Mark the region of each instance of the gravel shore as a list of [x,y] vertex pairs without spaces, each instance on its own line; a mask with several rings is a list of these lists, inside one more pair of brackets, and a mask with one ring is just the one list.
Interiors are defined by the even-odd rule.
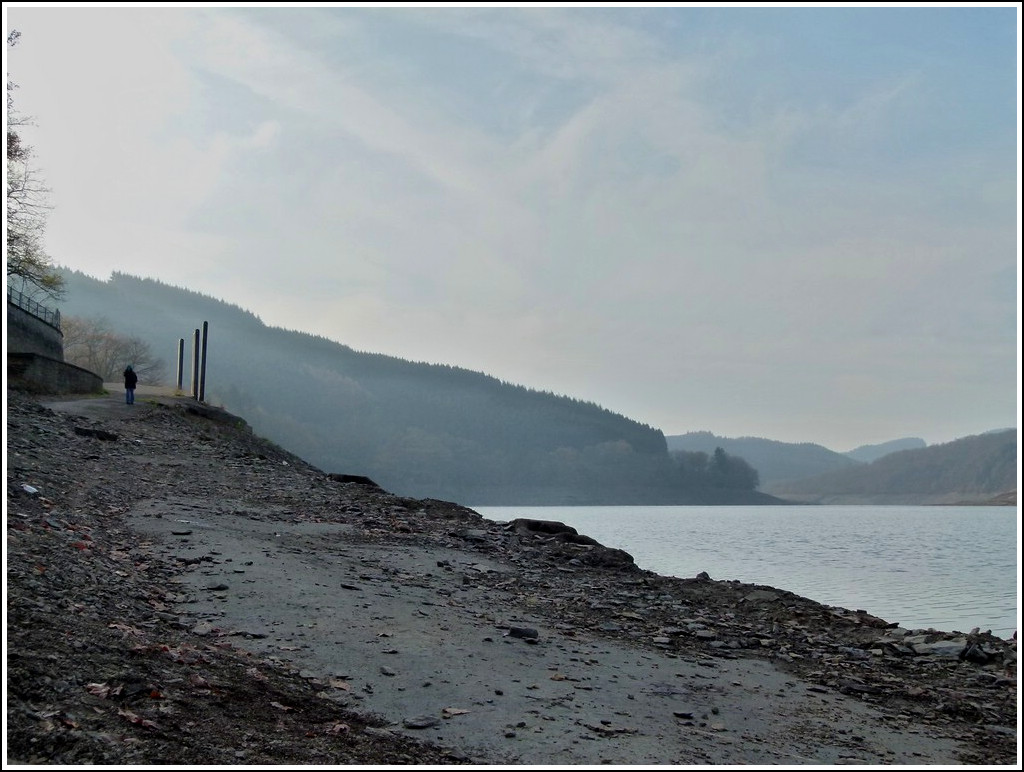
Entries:
[[905,630],[864,612],[825,606],[781,589],[697,577],[674,579],[638,569],[629,556],[555,524],[523,519],[496,523],[454,503],[397,497],[363,480],[320,470],[251,433],[243,419],[185,398],[143,389],[130,407],[117,392],[99,397],[43,397],[7,390],[7,765],[558,765],[1011,765],[1019,763],[1016,643],[979,631]]

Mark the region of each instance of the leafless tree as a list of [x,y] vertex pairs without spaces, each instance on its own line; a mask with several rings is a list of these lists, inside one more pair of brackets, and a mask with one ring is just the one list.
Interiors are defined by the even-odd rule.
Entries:
[[[43,236],[50,207],[47,188],[42,184],[37,171],[32,165],[32,149],[23,143],[20,130],[30,123],[14,109],[13,92],[18,86],[8,79],[7,84],[7,126],[6,266],[8,286],[13,287],[15,281],[21,280],[18,289],[30,295],[40,293],[56,299],[63,295],[63,279],[53,267],[52,262],[43,245]],[[7,44],[12,47],[17,44],[21,33],[12,29],[7,38]]]
[[64,338],[64,356],[66,361],[100,375],[105,382],[114,382],[119,380],[126,366],[130,364],[137,374],[141,383],[152,384],[164,383],[166,376],[164,361],[154,357],[149,345],[139,338],[121,334],[114,330],[108,320],[101,318],[85,318],[66,316],[61,318]]

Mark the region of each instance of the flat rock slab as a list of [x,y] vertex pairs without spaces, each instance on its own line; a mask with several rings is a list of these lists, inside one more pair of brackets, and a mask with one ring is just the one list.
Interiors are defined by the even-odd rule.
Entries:
[[[211,635],[221,635],[262,657],[278,660],[322,683],[324,692],[354,709],[385,716],[392,731],[429,739],[464,752],[478,764],[956,764],[957,745],[930,726],[911,733],[854,695],[825,690],[808,692],[809,686],[762,660],[718,659],[694,652],[692,658],[605,639],[536,617],[513,592],[475,581],[483,571],[509,572],[509,565],[454,548],[361,540],[352,525],[262,519],[259,513],[233,514],[215,510],[200,499],[139,501],[127,522],[148,541],[153,552],[188,566],[176,591],[187,600],[178,607]],[[509,635],[509,630],[527,630],[536,636]],[[215,594],[209,588],[223,585],[231,589]]]

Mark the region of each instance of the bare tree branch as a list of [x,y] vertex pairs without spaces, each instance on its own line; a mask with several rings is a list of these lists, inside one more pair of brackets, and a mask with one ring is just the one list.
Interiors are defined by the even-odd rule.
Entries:
[[106,383],[119,380],[126,366],[130,364],[138,375],[141,383],[160,384],[166,380],[165,362],[154,356],[149,345],[140,339],[117,332],[106,318],[83,318],[64,315],[62,319],[62,330],[64,337],[64,357],[66,361],[100,375]]
[[[55,299],[63,296],[64,278],[53,268],[52,261],[42,244],[47,216],[50,210],[49,191],[38,178],[36,170],[31,166],[32,150],[22,142],[18,129],[28,124],[27,120],[14,109],[13,92],[18,86],[8,79],[7,84],[7,143],[6,258],[8,285],[14,279],[20,279],[23,284]],[[13,30],[7,36],[8,46],[15,46],[20,38],[20,32]]]

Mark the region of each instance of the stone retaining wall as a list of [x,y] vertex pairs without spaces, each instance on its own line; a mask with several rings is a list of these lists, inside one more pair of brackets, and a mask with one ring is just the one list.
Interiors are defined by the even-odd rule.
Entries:
[[8,351],[7,358],[8,385],[37,393],[50,394],[77,394],[100,393],[104,390],[101,376],[74,365],[39,354]]
[[7,352],[38,354],[59,361],[63,361],[63,335],[60,330],[9,301],[7,305]]

